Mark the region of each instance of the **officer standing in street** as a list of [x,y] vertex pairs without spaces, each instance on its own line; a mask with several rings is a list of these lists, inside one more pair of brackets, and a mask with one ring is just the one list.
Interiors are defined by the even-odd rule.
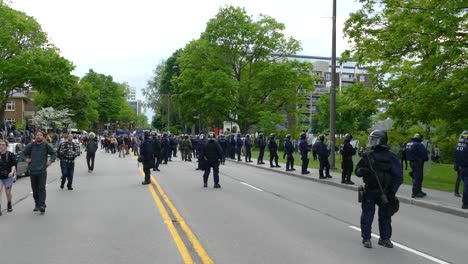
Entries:
[[[329,165],[328,157],[330,153],[326,146],[324,142],[325,138],[324,134],[319,136],[319,141],[316,142],[313,147],[318,156],[320,164],[319,169],[319,179],[321,179],[332,178],[332,177],[329,172],[330,168],[330,163]],[[325,177],[323,172],[324,171],[325,168]]]
[[294,166],[294,147],[291,141],[291,135],[289,134],[287,134],[285,139],[284,146],[284,153],[286,156],[286,171],[295,171]]
[[207,187],[207,184],[211,168],[213,168],[214,188],[221,188],[221,185],[219,183],[219,164],[223,157],[222,149],[219,145],[215,140],[215,134],[210,132],[209,136],[208,143],[203,146],[202,151],[201,157],[203,165],[204,174],[203,175],[203,180],[204,184],[203,187]]
[[350,134],[346,134],[344,139],[344,143],[340,145],[340,153],[342,156],[342,179],[341,183],[353,185],[355,183],[350,180],[352,172],[353,172],[353,162],[352,158],[356,153],[356,149],[352,147],[350,143],[352,139],[352,135]]
[[140,157],[138,158],[138,162],[142,162],[145,175],[144,181],[142,182],[143,186],[151,183],[150,174],[150,169],[154,167],[154,151],[155,147],[153,141],[150,137],[150,136],[149,132],[145,132],[144,135],[144,139],[141,145],[140,150]]
[[367,145],[371,150],[364,153],[356,168],[356,175],[363,178],[365,185],[362,195],[361,233],[363,246],[367,248],[372,248],[371,237],[371,229],[375,211],[375,204],[379,206],[378,210],[380,238],[377,244],[389,248],[393,248],[393,244],[391,241],[392,230],[391,221],[391,216],[398,211],[399,205],[395,195],[403,181],[403,171],[398,156],[391,152],[387,142],[387,132],[379,130],[374,130],[369,136]]
[[455,155],[455,168],[457,171],[459,179],[460,178],[464,180],[463,200],[462,209],[468,209],[468,129],[462,132],[459,138],[459,142],[456,146]]
[[423,174],[424,162],[429,160],[428,154],[426,149],[422,143],[423,139],[423,136],[419,134],[415,134],[413,138],[412,137],[410,142],[406,145],[406,158],[410,161],[410,165],[412,170],[411,174],[413,179],[412,198],[422,198],[426,196],[426,193],[422,191]]
[[222,149],[223,153],[223,156],[222,161],[221,161],[224,166],[225,162],[225,161],[227,153],[228,147],[228,143],[224,135],[222,134],[221,134],[218,139],[218,143]]
[[[277,153],[278,149],[278,146],[275,139],[275,134],[273,133],[271,133],[269,138],[268,147],[270,155],[270,166],[271,168],[276,167],[280,167],[278,163],[278,158],[279,158]],[[275,160],[275,162],[276,166],[273,165],[273,160]]]
[[237,134],[236,141],[236,147],[237,161],[241,161],[241,152],[243,144],[243,142],[241,138],[241,135],[239,134]]
[[257,145],[259,149],[259,155],[257,160],[257,164],[266,164],[263,161],[266,144],[263,133],[259,133],[258,136],[258,140]]
[[301,156],[302,166],[301,170],[301,174],[307,174],[311,173],[307,170],[308,168],[309,161],[308,154],[310,148],[307,141],[307,136],[305,132],[302,132],[300,135],[300,139],[299,148]]

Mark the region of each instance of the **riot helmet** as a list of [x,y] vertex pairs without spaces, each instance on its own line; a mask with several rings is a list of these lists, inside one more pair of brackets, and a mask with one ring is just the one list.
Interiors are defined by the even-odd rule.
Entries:
[[286,137],[286,139],[291,139],[291,135],[289,134],[287,134]]
[[421,134],[417,133],[410,139],[412,140],[419,141],[417,142],[422,142],[423,140],[423,136]]
[[325,136],[324,135],[320,135],[319,137],[319,141],[324,142],[325,138]]
[[145,131],[144,134],[144,138],[147,139],[150,137],[150,132],[149,131]]
[[263,136],[263,133],[259,133],[258,136],[259,138],[263,138],[264,134]]
[[468,130],[463,131],[460,135],[459,140],[460,143],[468,143]]
[[275,133],[271,133],[270,135],[270,139],[274,139],[275,137]]
[[215,133],[211,132],[210,132],[208,137],[210,141],[214,140],[216,137]]
[[375,130],[371,132],[368,137],[368,141],[367,146],[373,148],[377,146],[381,146],[386,145],[388,140],[387,133],[386,131],[379,130]]
[[307,136],[305,132],[301,132],[300,137],[302,139],[306,139],[306,135]]
[[344,138],[345,141],[350,142],[352,139],[353,138],[351,134],[346,134]]

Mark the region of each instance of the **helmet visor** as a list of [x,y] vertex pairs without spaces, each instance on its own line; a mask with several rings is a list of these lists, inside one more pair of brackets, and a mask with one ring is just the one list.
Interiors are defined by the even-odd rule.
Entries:
[[381,138],[379,137],[373,136],[369,136],[368,138],[367,147],[373,147],[379,145],[380,145],[381,141]]

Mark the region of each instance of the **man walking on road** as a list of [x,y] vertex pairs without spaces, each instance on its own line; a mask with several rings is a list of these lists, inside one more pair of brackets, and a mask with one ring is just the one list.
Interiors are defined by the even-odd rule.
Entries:
[[[55,161],[56,157],[56,153],[54,149],[46,142],[44,142],[44,134],[41,130],[36,133],[35,141],[27,145],[24,151],[24,154],[26,158],[26,162],[30,164],[29,165],[31,185],[35,202],[35,207],[33,211],[39,211],[43,214],[45,212],[46,204],[45,205],[46,194],[47,167],[51,165]],[[50,154],[50,160],[47,159]]]
[[393,244],[390,239],[392,234],[391,216],[398,211],[398,201],[395,195],[403,181],[403,171],[397,155],[393,154],[387,144],[387,135],[385,131],[375,130],[368,136],[368,146],[372,150],[364,153],[356,168],[356,175],[363,178],[365,185],[362,195],[361,233],[363,246],[367,248],[372,248],[371,237],[371,229],[375,211],[375,204],[379,206],[378,210],[380,238],[377,244],[389,248],[393,248]]
[[73,180],[75,163],[74,162],[76,157],[80,155],[80,146],[73,142],[73,135],[69,134],[66,141],[61,144],[57,151],[60,159],[60,165],[62,173],[60,188],[63,189],[66,181],[68,181],[67,186],[68,190],[73,190],[72,183],[73,185]]
[[91,173],[94,169],[95,155],[98,148],[98,142],[96,138],[95,133],[91,132],[89,135],[89,139],[86,144],[85,149],[86,153],[87,151],[86,158],[88,168],[88,172]]
[[223,157],[222,149],[219,145],[215,140],[215,134],[210,132],[208,143],[203,146],[201,155],[201,159],[203,164],[202,168],[204,171],[203,177],[204,187],[207,187],[207,184],[211,168],[213,168],[214,188],[221,188],[221,185],[219,183],[219,164]]

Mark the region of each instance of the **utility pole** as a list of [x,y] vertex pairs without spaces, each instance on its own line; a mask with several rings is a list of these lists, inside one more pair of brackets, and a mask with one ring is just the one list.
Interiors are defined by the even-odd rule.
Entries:
[[335,78],[336,72],[336,0],[333,0],[333,14],[332,21],[333,19],[332,30],[332,69],[331,78],[330,101],[330,158],[330,167],[334,169],[335,168],[335,131],[336,109],[336,82]]

